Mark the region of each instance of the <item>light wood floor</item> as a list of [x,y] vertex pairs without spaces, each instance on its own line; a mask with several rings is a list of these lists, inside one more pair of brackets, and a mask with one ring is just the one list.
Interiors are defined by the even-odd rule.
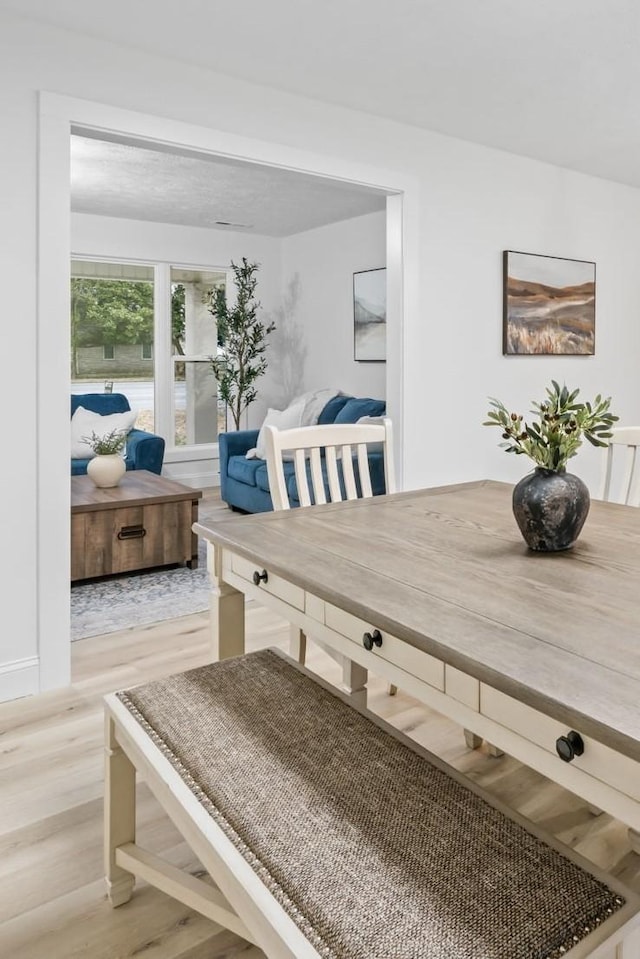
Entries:
[[[259,959],[261,952],[140,882],[130,903],[113,911],[106,901],[102,877],[102,696],[108,692],[205,663],[208,659],[208,613],[202,613],[161,624],[79,641],[73,644],[73,684],[67,689],[0,706],[0,956],[15,959],[120,959],[143,956],[147,959]],[[388,697],[385,683],[371,678],[370,707],[528,817],[538,821],[563,840],[640,891],[640,857],[631,854],[624,827],[606,815],[593,818],[583,802],[508,757],[493,759],[484,751],[467,752],[460,728],[416,703],[400,691],[396,697]],[[198,863],[142,783],[140,789],[139,841],[181,867],[198,872]],[[287,649],[287,625],[264,609],[247,606],[247,649],[273,645]],[[337,665],[313,646],[307,663],[330,680],[337,679]]]

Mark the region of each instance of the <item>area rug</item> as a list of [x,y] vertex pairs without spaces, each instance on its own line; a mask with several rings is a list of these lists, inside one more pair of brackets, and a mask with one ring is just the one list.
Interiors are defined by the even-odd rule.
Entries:
[[210,585],[206,565],[206,545],[204,540],[199,540],[199,566],[193,570],[186,567],[175,567],[123,575],[73,584],[71,588],[71,641],[154,623],[206,610],[209,606]]

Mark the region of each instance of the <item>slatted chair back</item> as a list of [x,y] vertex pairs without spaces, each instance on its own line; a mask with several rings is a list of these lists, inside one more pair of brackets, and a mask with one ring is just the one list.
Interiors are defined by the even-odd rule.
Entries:
[[620,427],[612,429],[613,435],[605,452],[599,496],[602,500],[621,503],[634,506],[640,506],[640,456],[637,451],[640,446],[640,427]]
[[[282,510],[291,508],[284,467],[284,453],[293,453],[298,498],[301,506],[326,503],[325,472],[327,480],[329,502],[336,502],[373,496],[368,452],[372,444],[380,444],[384,467],[386,493],[395,492],[391,419],[384,418],[374,423],[336,424],[303,427],[281,431],[271,426],[266,426],[267,471],[274,510]],[[354,466],[354,458],[357,463],[357,478]]]

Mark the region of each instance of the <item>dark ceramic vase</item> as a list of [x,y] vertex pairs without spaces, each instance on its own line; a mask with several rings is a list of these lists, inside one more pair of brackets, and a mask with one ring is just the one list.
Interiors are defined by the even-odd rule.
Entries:
[[563,471],[553,471],[537,467],[534,472],[524,477],[515,487],[513,493],[513,510],[515,518],[525,541],[531,550],[551,552],[568,549],[573,546],[583,526],[589,511],[590,499],[588,488],[577,476]]

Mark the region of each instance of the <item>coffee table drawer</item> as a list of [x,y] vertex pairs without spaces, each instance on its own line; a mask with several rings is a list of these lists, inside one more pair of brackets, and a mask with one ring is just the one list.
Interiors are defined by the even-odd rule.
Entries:
[[184,562],[197,563],[197,543],[191,531],[193,517],[191,501],[172,502],[77,513],[73,513],[71,519],[72,556],[71,581]]
[[640,800],[640,764],[593,739],[542,713],[482,683],[480,693],[480,710],[482,714],[492,719],[553,754],[559,763],[563,762],[556,752],[556,741],[573,731],[579,734],[584,746],[583,755],[576,755],[571,764],[599,780],[610,785],[634,799]]
[[[374,645],[370,651],[370,656],[386,660],[418,678],[429,685],[443,691],[445,687],[444,680],[444,663],[432,656],[419,650],[400,639],[386,632],[378,631],[382,640],[381,646]],[[325,603],[325,623],[327,627],[345,636],[362,648],[365,633],[375,634],[375,626],[333,605]]]

